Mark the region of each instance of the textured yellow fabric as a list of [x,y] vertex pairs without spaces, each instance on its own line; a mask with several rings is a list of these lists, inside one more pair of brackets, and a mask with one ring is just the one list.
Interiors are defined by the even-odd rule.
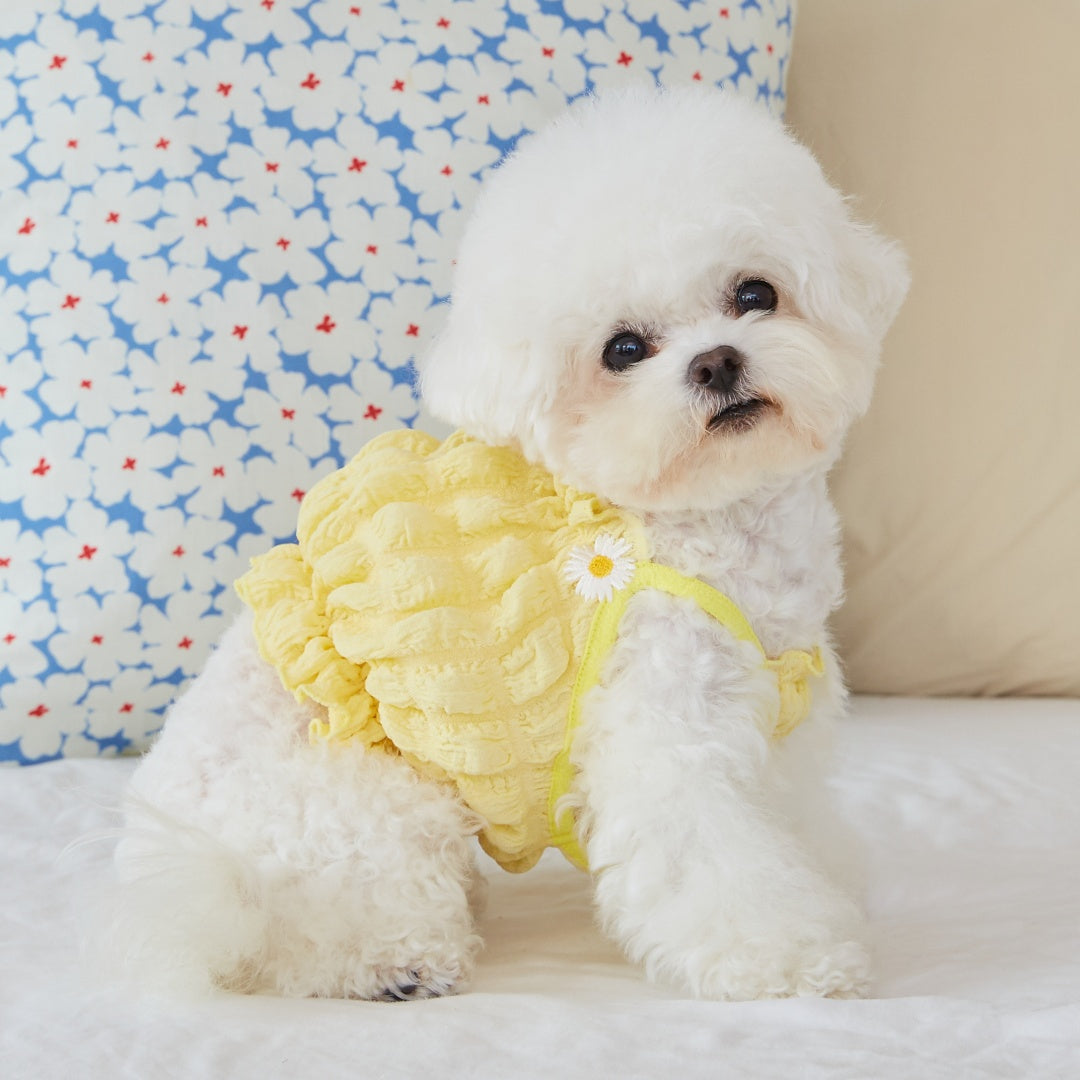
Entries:
[[[312,740],[359,740],[368,746],[402,755],[425,776],[453,785],[485,822],[480,839],[486,851],[507,870],[526,870],[554,843],[577,865],[585,864],[570,821],[555,819],[556,802],[570,788],[570,747],[583,693],[595,683],[629,596],[640,587],[654,587],[695,600],[739,638],[762,648],[736,605],[713,588],[648,561],[643,529],[635,516],[566,486],[510,449],[489,446],[459,433],[442,442],[417,431],[396,431],[373,440],[351,462],[316,485],[301,504],[296,544],[282,545],[255,559],[236,589],[252,610],[259,650],[297,698],[324,706],[326,719],[312,722]],[[598,544],[623,551],[636,567],[631,583],[606,601],[587,599],[564,572],[568,554]],[[775,730],[789,730],[805,710],[807,665],[786,654],[773,664],[780,678],[782,710]],[[604,555],[587,564],[600,578],[615,564]]]
[[492,447],[457,433],[442,443],[419,432],[398,430],[373,440],[347,466],[316,484],[301,505],[296,545],[283,545],[258,558],[236,587],[253,612],[261,654],[277,668],[287,689],[326,708],[327,720],[313,725],[314,739],[359,739],[367,745],[395,748],[426,776],[456,784],[466,802],[487,821],[480,842],[503,867],[526,870],[548,845],[547,810],[552,761],[561,747],[572,686],[594,608],[561,575],[562,557],[573,547],[590,544],[600,531],[629,541],[638,558],[645,554],[641,525],[634,516],[567,487],[511,449]]

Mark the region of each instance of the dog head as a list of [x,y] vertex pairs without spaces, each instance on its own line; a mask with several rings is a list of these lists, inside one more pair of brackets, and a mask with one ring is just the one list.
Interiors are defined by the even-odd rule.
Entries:
[[432,413],[492,443],[512,443],[570,484],[642,511],[717,507],[767,484],[833,463],[847,427],[867,407],[882,340],[908,287],[904,260],[898,249],[855,221],[808,151],[760,108],[724,92],[635,90],[586,101],[521,146],[488,179],[459,250],[448,322],[421,367],[422,393]]

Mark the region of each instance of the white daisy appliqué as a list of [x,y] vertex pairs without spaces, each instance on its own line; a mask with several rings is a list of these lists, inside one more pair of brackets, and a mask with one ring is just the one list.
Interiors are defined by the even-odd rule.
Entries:
[[610,600],[615,591],[623,588],[630,582],[636,567],[636,561],[631,557],[632,545],[625,539],[616,537],[601,532],[592,545],[575,548],[568,555],[563,571],[567,580],[574,583],[576,592],[584,598],[597,601]]

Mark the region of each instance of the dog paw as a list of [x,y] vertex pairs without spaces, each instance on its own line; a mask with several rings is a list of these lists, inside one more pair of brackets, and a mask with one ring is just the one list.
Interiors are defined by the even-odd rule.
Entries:
[[412,965],[390,968],[380,968],[375,971],[378,988],[372,996],[372,1000],[387,1001],[407,1001],[439,997],[455,993],[465,977],[460,964],[452,963],[443,965],[421,962]]
[[827,944],[803,943],[779,949],[762,944],[749,943],[732,949],[708,965],[695,988],[702,997],[723,1000],[748,1000],[808,996],[839,998],[865,997],[870,984],[870,958],[864,946],[855,940]]

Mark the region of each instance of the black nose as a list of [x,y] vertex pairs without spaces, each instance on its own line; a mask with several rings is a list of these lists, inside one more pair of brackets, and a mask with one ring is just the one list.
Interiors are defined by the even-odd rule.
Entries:
[[698,355],[691,361],[688,372],[691,382],[698,386],[718,392],[731,391],[737,383],[740,371],[744,363],[744,356],[734,347],[723,345]]

